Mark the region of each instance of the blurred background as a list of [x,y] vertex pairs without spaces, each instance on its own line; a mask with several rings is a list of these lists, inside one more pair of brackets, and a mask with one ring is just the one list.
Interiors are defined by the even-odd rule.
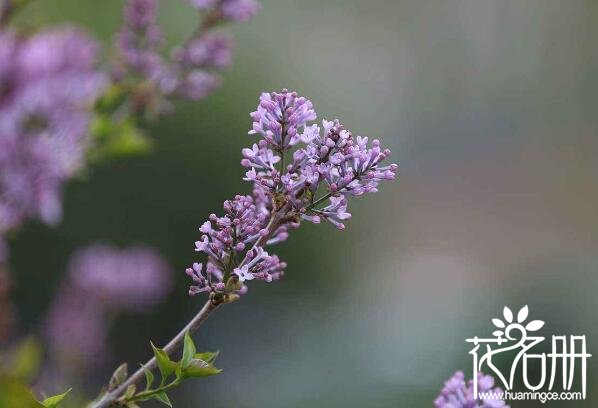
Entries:
[[[177,103],[175,113],[149,125],[145,130],[156,142],[152,155],[97,165],[67,189],[64,221],[55,229],[31,222],[11,241],[12,296],[18,312],[18,335],[40,332],[44,314],[58,290],[70,254],[96,240],[123,246],[139,243],[155,246],[172,266],[176,282],[166,300],[151,314],[119,315],[109,334],[112,353],[86,384],[91,396],[122,360],[134,367],[150,355],[149,340],[163,345],[201,306],[204,299],[188,297],[184,268],[197,259],[193,249],[198,227],[212,211],[220,214],[223,200],[249,191],[239,164],[241,148],[251,144],[249,112],[255,109],[260,92],[288,87],[311,99],[320,117],[341,119],[354,133],[381,138],[400,165],[400,181],[383,185],[380,193],[352,203],[353,217],[344,233],[328,225],[305,225],[276,251],[290,265],[283,280],[269,286],[258,281],[241,301],[221,309],[195,336],[199,349],[222,351],[217,365],[225,370],[218,376],[190,382],[173,394],[172,401],[178,407],[429,407],[445,381],[458,368],[472,376],[467,337],[491,335],[491,318],[500,316],[504,304],[515,310],[529,304],[530,318],[545,320],[544,334],[587,334],[589,353],[598,351],[598,273],[598,78],[598,2],[591,0],[454,0],[446,1],[262,0],[263,10],[252,22],[233,27],[237,43],[234,65],[225,75],[223,87],[201,103]],[[33,2],[18,18],[32,27],[71,21],[82,25],[108,45],[121,20],[122,1],[52,0]],[[171,45],[181,41],[193,27],[196,20],[184,1],[162,1],[160,21]],[[593,357],[588,365],[588,400],[550,406],[595,407],[598,400],[598,365]],[[539,402],[511,403],[513,407],[539,406]]]

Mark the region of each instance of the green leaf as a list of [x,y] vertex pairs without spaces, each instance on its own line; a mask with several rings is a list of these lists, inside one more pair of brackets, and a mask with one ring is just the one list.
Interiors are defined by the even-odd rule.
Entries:
[[116,122],[107,116],[100,114],[95,117],[91,126],[90,130],[95,142],[88,153],[90,161],[99,162],[107,159],[124,158],[132,156],[145,154],[152,150],[152,140],[147,137],[137,126],[134,120],[130,118],[120,122]]
[[172,408],[172,405],[166,393],[164,392],[160,392],[160,393],[155,394],[154,393],[153,398]]
[[136,385],[134,384],[132,384],[128,386],[123,396],[125,401],[131,398],[135,395],[136,389]]
[[126,363],[123,363],[115,370],[109,382],[108,388],[109,390],[113,390],[115,389],[121,384],[125,381],[128,375],[128,368]]
[[202,360],[208,363],[214,363],[219,354],[219,350],[215,352],[210,352],[196,353],[194,356],[195,360],[196,359]]
[[32,394],[25,385],[12,378],[0,377],[0,407],[5,408],[10,408],[14,407],[23,408],[44,408],[44,406],[34,398]]
[[184,339],[184,344],[183,353],[181,361],[181,368],[184,369],[189,366],[190,363],[196,353],[196,348],[192,339],[188,331],[186,331]]
[[18,344],[15,348],[12,353],[10,372],[11,376],[17,379],[21,379],[26,382],[34,377],[38,372],[42,357],[39,343],[33,337],[29,337]]
[[178,364],[172,361],[171,361],[169,357],[165,351],[161,349],[156,347],[152,342],[151,344],[155,358],[156,358],[158,367],[161,373],[163,381],[167,379],[177,368]]
[[207,363],[206,361],[198,359],[192,359],[188,367],[182,370],[182,377],[202,377],[214,375],[218,374],[223,371],[217,368],[210,363]]
[[142,366],[143,369],[145,374],[146,382],[146,388],[144,389],[148,390],[150,389],[154,381],[154,376],[152,372],[144,366]]
[[47,408],[55,408],[59,406],[59,405],[69,393],[70,393],[71,389],[68,389],[67,391],[62,394],[50,397],[46,399],[42,402],[43,406]]

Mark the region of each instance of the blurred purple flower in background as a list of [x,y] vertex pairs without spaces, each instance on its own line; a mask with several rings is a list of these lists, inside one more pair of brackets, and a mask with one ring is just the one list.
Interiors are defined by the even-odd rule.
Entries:
[[[344,230],[344,221],[352,216],[347,210],[347,198],[377,191],[379,181],[394,179],[398,168],[397,164],[381,165],[391,152],[382,148],[376,138],[369,145],[367,137],[355,136],[338,121],[323,121],[323,132],[316,124],[310,124],[317,116],[311,101],[285,89],[281,93],[263,93],[257,110],[252,113],[253,129],[248,133],[261,135],[261,140],[250,148],[243,149],[241,165],[249,168],[244,179],[253,183],[253,196],[238,196],[224,203],[225,215],[219,218],[214,214],[200,227],[201,239],[195,243],[196,251],[204,253],[208,259],[206,265],[196,263],[185,271],[194,280],[189,292],[192,296],[202,292],[210,292],[212,296],[244,293],[247,289],[243,282],[254,279],[270,282],[281,277],[286,264],[265,251],[263,247],[287,240],[289,229],[298,227],[302,218],[318,224],[323,219]],[[285,166],[285,154],[292,157]]]
[[[123,12],[123,25],[116,38],[116,46],[119,53],[119,76],[123,74],[128,70],[157,83],[167,80],[168,70],[159,52],[159,48],[163,42],[163,36],[157,24],[157,0],[130,0],[125,5]],[[161,87],[168,87],[165,82]]]
[[[465,381],[464,373],[458,370],[446,383],[440,394],[434,402],[435,408],[509,408],[503,400],[487,399],[482,400],[473,395],[473,380]],[[478,393],[490,392],[499,394],[503,391],[499,388],[494,388],[494,378],[488,375],[478,373]]]
[[111,318],[119,312],[128,311],[139,313],[147,313],[164,298],[171,286],[171,271],[165,260],[153,249],[143,246],[133,246],[122,250],[103,244],[95,244],[75,252],[69,263],[67,278],[58,292],[48,314],[46,324],[46,334],[51,350],[68,363],[85,367],[97,363],[107,348],[106,340]]
[[211,12],[217,16],[226,20],[236,22],[246,22],[253,18],[261,8],[259,3],[254,0],[188,0],[189,4],[198,9]]
[[123,16],[123,25],[117,37],[116,46],[118,57],[114,71],[117,82],[141,82],[137,84],[135,103],[141,106],[156,106],[158,111],[166,109],[168,105],[163,97],[177,96],[192,100],[199,100],[205,97],[220,84],[219,71],[231,65],[233,44],[231,37],[226,33],[217,29],[218,25],[227,22],[248,22],[259,10],[259,4],[253,0],[190,1],[191,5],[201,10],[203,15],[197,28],[186,42],[172,51],[170,60],[160,55],[160,47],[163,39],[157,24],[157,0],[129,0],[125,5]]
[[139,245],[120,250],[112,246],[101,244],[94,244],[75,253],[71,258],[69,265],[69,276],[75,287],[88,298],[91,297],[102,303],[107,308],[123,308],[143,312],[163,299],[170,287],[170,268],[164,259],[154,250],[148,247]]
[[84,33],[72,27],[43,31],[30,38],[21,38],[9,31],[0,32],[0,239],[8,231],[17,227],[27,218],[37,218],[48,224],[56,224],[62,217],[62,191],[65,181],[74,176],[84,163],[86,150],[89,145],[88,128],[91,117],[90,108],[106,85],[106,77],[95,69],[97,49],[96,43]]

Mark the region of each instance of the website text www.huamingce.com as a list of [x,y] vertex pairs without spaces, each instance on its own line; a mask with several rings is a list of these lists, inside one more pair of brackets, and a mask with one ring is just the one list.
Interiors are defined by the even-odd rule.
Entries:
[[482,392],[477,394],[481,400],[494,400],[517,401],[521,401],[525,400],[532,401],[539,401],[542,403],[549,401],[563,401],[580,400],[584,399],[581,392],[537,392],[539,391],[515,392],[506,391],[502,392]]

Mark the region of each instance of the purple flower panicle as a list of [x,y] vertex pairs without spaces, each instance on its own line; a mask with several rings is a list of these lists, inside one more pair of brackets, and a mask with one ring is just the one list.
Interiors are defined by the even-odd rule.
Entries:
[[64,183],[82,167],[89,142],[88,133],[92,104],[106,86],[106,77],[95,69],[97,50],[97,44],[84,33],[73,27],[43,31],[29,38],[22,38],[9,31],[0,32],[0,236],[20,225],[27,218],[37,218],[49,224],[59,222],[62,212],[61,197]]
[[166,81],[168,69],[159,52],[159,48],[163,42],[163,37],[157,22],[157,0],[129,0],[125,5],[123,12],[123,25],[115,40],[121,64],[120,70],[124,71],[128,70],[155,82],[159,84]]
[[235,22],[247,22],[253,18],[261,8],[259,3],[254,0],[188,0],[189,4],[200,10],[211,12],[221,17],[225,20]]
[[163,258],[153,249],[145,246],[138,245],[121,250],[105,244],[94,244],[77,252],[72,256],[69,264],[68,271],[71,281],[79,291],[83,292],[103,303],[107,308],[121,308],[142,311],[162,300],[170,287],[170,268]]
[[[440,394],[433,403],[436,408],[509,408],[504,401],[495,399],[481,399],[473,395],[473,380],[466,381],[463,372],[457,371],[445,384]],[[488,375],[478,373],[478,393],[494,393],[499,394],[503,392],[500,388],[494,386],[494,378]]]
[[[164,98],[176,96],[191,100],[199,100],[204,98],[220,85],[220,72],[231,64],[232,58],[233,43],[229,34],[220,30],[216,27],[225,21],[240,22],[249,20],[259,11],[259,4],[253,0],[224,0],[212,1],[198,0],[189,2],[194,7],[206,11],[200,22],[200,26],[186,42],[172,51],[170,59],[163,57],[160,51],[162,37],[157,22],[157,0],[128,0],[123,11],[123,26],[118,34],[116,44],[119,60],[115,68],[115,78],[118,82],[127,80],[131,77],[142,82],[136,102],[159,106],[168,105]],[[148,96],[147,84],[153,85],[153,91]]]
[[269,282],[279,279],[283,275],[286,264],[266,251],[265,247],[287,240],[289,230],[297,228],[303,219],[317,224],[324,219],[340,229],[346,228],[344,222],[352,216],[348,211],[348,199],[377,191],[379,181],[395,179],[398,165],[382,163],[390,156],[390,150],[382,148],[377,138],[370,143],[367,137],[355,136],[338,121],[323,121],[322,128],[312,123],[317,117],[311,101],[285,89],[280,92],[262,94],[257,110],[251,114],[253,125],[250,135],[260,135],[260,140],[251,147],[242,150],[241,165],[248,169],[244,180],[253,183],[253,195],[237,196],[224,204],[225,216],[219,217],[213,214],[200,228],[201,238],[195,244],[197,252],[202,252],[207,258],[206,264],[196,263],[185,271],[193,279],[190,295],[206,292],[226,300],[226,296],[242,294],[247,290],[246,281],[257,279]]
[[86,367],[102,361],[102,353],[107,351],[107,334],[111,317],[121,311],[147,312],[164,298],[171,285],[171,273],[169,267],[156,251],[146,246],[134,246],[122,250],[103,244],[94,244],[75,253],[69,262],[67,278],[59,290],[46,319],[46,335],[51,348],[59,357],[62,363]]

